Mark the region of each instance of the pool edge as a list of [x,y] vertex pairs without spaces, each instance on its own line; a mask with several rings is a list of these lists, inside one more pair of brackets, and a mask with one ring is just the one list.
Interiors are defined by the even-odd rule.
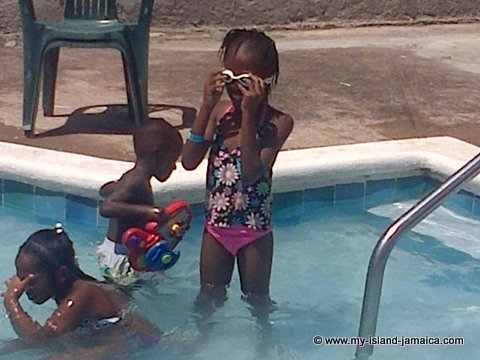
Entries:
[[[325,186],[347,182],[386,178],[403,174],[412,174],[422,172],[441,181],[453,173],[480,152],[479,147],[451,137],[430,137],[335,146],[285,151],[280,152],[274,168],[274,192],[278,193]],[[56,191],[61,187],[62,192],[99,200],[98,189],[105,182],[119,178],[121,174],[132,167],[133,163],[98,158],[89,156],[8,143],[0,142],[0,178],[23,182],[49,190]],[[206,160],[198,168],[190,172],[185,171],[179,164],[169,180],[164,183],[153,182],[156,201],[166,201],[175,198],[182,198],[192,203],[202,202],[204,198],[204,188]],[[480,175],[464,187],[476,195],[480,195]]]

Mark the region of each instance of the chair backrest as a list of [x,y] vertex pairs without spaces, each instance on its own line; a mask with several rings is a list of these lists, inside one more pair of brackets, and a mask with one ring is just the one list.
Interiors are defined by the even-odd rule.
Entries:
[[65,0],[64,17],[67,19],[96,20],[114,20],[118,18],[117,15],[116,0]]

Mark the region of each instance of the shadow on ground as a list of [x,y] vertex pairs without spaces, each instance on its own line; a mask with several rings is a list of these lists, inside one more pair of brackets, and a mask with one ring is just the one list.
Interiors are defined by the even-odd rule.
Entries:
[[[433,136],[451,136],[480,146],[480,87],[480,67],[477,62],[480,57],[480,24],[362,28],[306,31],[273,32],[280,54],[280,78],[269,99],[272,105],[291,115],[295,121],[294,130],[284,146],[285,150]],[[119,160],[134,161],[131,137],[133,123],[129,121],[127,103],[121,55],[116,50],[98,49],[61,49],[55,104],[56,117],[45,117],[39,110],[36,123],[37,137],[25,140],[22,129],[22,49],[20,45],[0,48],[0,141],[10,142]],[[194,35],[171,40],[166,36],[152,36],[149,63],[149,101],[151,105],[149,117],[163,118],[178,128],[184,138],[201,102],[204,82],[208,74],[221,66],[216,51],[221,41],[206,34]],[[85,106],[92,103],[105,105]]]
[[[52,117],[67,117],[66,123],[61,126],[35,135],[36,138],[43,138],[75,134],[100,134],[123,135],[132,135],[136,127],[131,114],[127,105],[113,104],[108,105],[100,105],[84,107],[76,110],[69,115],[67,114],[56,115]],[[181,111],[181,123],[173,126],[179,130],[190,127],[196,115],[196,109],[191,107],[166,104],[149,105],[149,114],[159,114],[164,111],[176,109]],[[158,118],[151,115],[150,118]]]

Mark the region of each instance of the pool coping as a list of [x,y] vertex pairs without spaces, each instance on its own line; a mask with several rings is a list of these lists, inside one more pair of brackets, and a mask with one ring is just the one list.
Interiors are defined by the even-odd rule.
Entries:
[[[278,193],[327,186],[337,184],[357,182],[418,174],[426,174],[438,180],[444,180],[480,152],[479,147],[451,137],[430,137],[335,146],[285,151],[280,152],[274,167],[273,192]],[[53,191],[59,191],[100,201],[98,190],[105,182],[117,179],[134,165],[130,162],[118,161],[9,143],[0,142],[0,178],[22,182]],[[176,198],[181,198],[193,203],[201,203],[204,199],[206,160],[195,170],[190,172],[183,169],[180,164],[166,183],[152,182],[156,201],[163,202]],[[463,187],[468,191],[480,196],[480,175]]]

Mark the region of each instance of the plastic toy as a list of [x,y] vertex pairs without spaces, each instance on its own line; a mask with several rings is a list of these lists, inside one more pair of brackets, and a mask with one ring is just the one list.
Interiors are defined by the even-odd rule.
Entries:
[[122,241],[129,251],[129,261],[133,269],[140,271],[153,271],[166,270],[172,267],[178,260],[180,255],[180,251],[174,251],[175,247],[182,238],[184,233],[188,230],[192,217],[192,211],[188,203],[182,200],[177,200],[167,205],[164,209],[164,212],[171,217],[168,222],[160,228],[156,222],[148,222],[144,229],[136,228],[129,228],[123,235]]

